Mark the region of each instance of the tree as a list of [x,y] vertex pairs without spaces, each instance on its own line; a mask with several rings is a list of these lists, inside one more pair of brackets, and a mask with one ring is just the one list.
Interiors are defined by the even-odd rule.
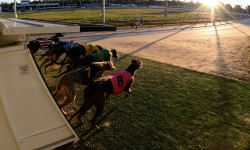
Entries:
[[249,4],[246,8],[246,13],[249,14],[250,14],[250,6]]
[[225,7],[226,11],[228,12],[232,12],[233,10],[232,6],[230,4],[226,4]]
[[235,5],[234,10],[233,8],[234,12],[238,13],[242,13],[242,9],[243,10],[241,5]]

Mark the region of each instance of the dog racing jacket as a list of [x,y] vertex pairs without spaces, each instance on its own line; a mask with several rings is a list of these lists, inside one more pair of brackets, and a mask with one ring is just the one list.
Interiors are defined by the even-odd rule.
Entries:
[[76,43],[72,42],[74,43],[69,43],[63,46],[66,50],[67,51],[69,52],[72,48],[80,45],[79,43],[75,42]]
[[44,37],[40,38],[37,38],[36,41],[38,41],[40,44],[40,48],[43,50],[48,50],[49,49],[49,45],[52,45],[53,43],[53,41],[49,38],[44,38],[46,37],[42,38]]
[[113,91],[112,95],[116,95],[122,92],[128,83],[132,80],[134,80],[134,76],[129,73],[129,72],[124,70],[109,76],[107,77],[111,80],[113,87]]
[[91,54],[94,58],[95,60],[95,62],[109,61],[110,60],[110,56],[112,55],[110,51],[105,49],[103,49],[101,50]]
[[86,54],[85,52],[85,56],[89,55],[94,52],[99,50],[98,46],[97,45],[87,44],[83,44],[81,45],[85,48]]

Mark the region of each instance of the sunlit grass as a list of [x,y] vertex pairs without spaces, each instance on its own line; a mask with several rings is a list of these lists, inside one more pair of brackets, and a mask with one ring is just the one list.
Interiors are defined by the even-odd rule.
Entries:
[[[99,23],[103,20],[102,19],[101,9],[82,9],[80,10],[55,11],[47,11],[39,12],[25,13],[18,14],[19,19],[20,18],[30,18],[47,20],[54,21],[70,22],[79,23]],[[154,9],[146,8],[136,9],[133,8],[129,9],[106,9],[106,22],[109,23],[125,23],[133,21],[138,21],[142,16],[146,23],[147,22],[156,22],[165,21],[164,11],[163,7],[162,9]],[[171,10],[170,8],[168,17],[168,21],[189,21],[196,20],[196,17],[197,11],[175,10]],[[200,20],[210,20],[210,12],[201,12],[199,13],[200,17]],[[13,13],[8,15],[0,15],[0,18],[13,17]],[[218,18],[218,14],[215,14],[215,18],[219,19]]]
[[[74,148],[69,146],[64,146],[58,149],[63,150],[73,149],[77,150],[84,149],[103,149],[107,150],[114,149],[153,149],[190,149],[249,149],[250,135],[250,128],[249,124],[250,116],[250,84],[208,74],[202,73],[153,61],[132,56],[116,61],[117,70],[104,72],[110,74],[116,71],[123,70],[129,65],[132,58],[141,59],[145,66],[135,74],[135,82],[132,88],[133,94],[125,100],[123,94],[116,96],[111,96],[107,102],[103,113],[98,121],[104,128],[100,132],[90,126],[90,121],[95,110],[94,108],[84,116],[85,123],[75,129],[81,140],[78,147]],[[77,106],[83,104],[83,86],[77,85],[77,101],[71,105]],[[58,71],[50,69],[50,74],[45,75],[48,84],[53,90],[58,80],[50,77]],[[78,123],[75,118],[72,125],[76,127]]]

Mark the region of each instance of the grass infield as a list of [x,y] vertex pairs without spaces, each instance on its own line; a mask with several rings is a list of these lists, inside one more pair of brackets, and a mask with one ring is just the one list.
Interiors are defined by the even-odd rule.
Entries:
[[[46,20],[53,21],[71,22],[76,23],[102,23],[102,9],[100,8],[98,9],[83,9],[67,10],[61,11],[63,10],[58,10],[34,12],[23,12],[18,14],[18,18],[29,18]],[[165,8],[160,8],[156,9],[150,8],[131,8],[127,9],[125,8],[115,9],[111,9],[107,8],[105,12],[106,12],[106,24],[114,24],[127,23],[133,21],[140,21],[141,17],[147,22],[164,22],[166,19],[164,15]],[[199,11],[193,10],[195,11],[189,10],[180,10],[168,9],[168,16],[167,20],[171,22],[172,21],[196,21],[197,14],[199,13],[200,20],[211,20],[211,15],[210,11],[205,12]],[[223,19],[224,15],[219,15],[216,11],[215,14],[215,19]],[[8,14],[6,15],[0,15],[0,18],[14,17],[13,14]]]
[[[99,131],[91,127],[90,121],[96,109],[91,109],[83,118],[87,121],[79,127],[77,119],[74,119],[72,125],[76,130],[81,139],[78,146],[74,148],[68,145],[58,148],[60,150],[64,150],[73,149],[77,150],[84,149],[102,149],[106,150],[115,149],[172,149],[225,149],[229,150],[236,149],[250,149],[250,84],[243,82],[208,74],[198,72],[133,56],[127,56],[123,55],[121,59],[118,59],[115,63],[117,68],[114,72],[108,71],[104,74],[108,74],[125,69],[133,58],[142,60],[144,64],[143,68],[136,73],[131,95],[127,99],[123,98],[124,94],[116,96],[111,96],[107,102],[103,113],[97,121],[105,128]],[[58,79],[51,78],[51,75],[56,75],[57,69],[49,68],[49,73],[44,76],[51,90],[54,90]],[[83,103],[83,90],[84,86],[77,85],[76,88],[78,92],[76,101],[67,109],[72,111],[71,107],[77,107]]]

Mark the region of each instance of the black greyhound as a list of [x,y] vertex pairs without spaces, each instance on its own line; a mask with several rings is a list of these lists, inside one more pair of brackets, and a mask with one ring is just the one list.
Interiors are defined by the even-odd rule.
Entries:
[[[59,64],[55,61],[57,61],[61,55],[65,53],[67,54],[70,50],[71,49],[74,47],[79,45],[79,44],[72,41],[59,41],[58,43],[53,45],[46,53],[42,55],[40,59],[37,61],[40,61],[43,57],[47,56],[47,57],[44,61],[42,64],[41,62],[40,69],[45,65],[44,70],[45,68],[45,74],[46,72],[47,67],[48,67],[54,64]],[[61,64],[61,66],[61,67],[59,71],[60,73],[62,66]]]
[[61,62],[57,62],[57,59],[55,63],[59,65],[61,65],[59,72],[60,72],[63,66],[67,64],[71,65],[75,62],[79,61],[81,57],[83,57],[91,54],[95,52],[103,49],[104,48],[99,45],[89,44],[84,43],[86,44],[80,44],[69,49],[67,49],[67,51],[66,55],[62,61]]
[[29,42],[27,45],[27,46],[32,54],[34,54],[40,49],[45,50],[49,50],[52,45],[59,42],[60,41],[59,37],[63,37],[64,35],[61,33],[56,33],[55,35],[49,38],[38,38]]
[[91,54],[84,57],[80,58],[76,61],[74,59],[74,62],[70,65],[67,67],[67,70],[56,76],[53,76],[54,78],[59,77],[64,74],[74,69],[75,69],[88,66],[92,63],[94,62],[111,61],[112,61],[111,59],[112,57],[116,59],[118,59],[118,53],[115,49],[111,49],[110,51],[105,49],[101,49],[101,50],[95,52]]
[[[114,95],[119,94],[123,91],[127,92],[124,98],[128,97],[131,92],[131,87],[133,83],[134,77],[136,70],[142,68],[143,64],[140,60],[132,60],[131,64],[130,64],[126,70],[122,71],[119,72],[113,75],[99,78],[93,80],[89,82],[86,89],[84,91],[84,103],[77,112],[72,115],[69,120],[70,123],[74,117],[77,116],[79,121],[82,122],[81,118],[94,104],[96,108],[95,116],[92,119],[91,124],[97,128],[100,129],[96,124],[96,120],[97,118],[102,112],[104,108],[105,104],[105,100],[107,100],[110,94]],[[106,98],[105,96],[106,93]]]

